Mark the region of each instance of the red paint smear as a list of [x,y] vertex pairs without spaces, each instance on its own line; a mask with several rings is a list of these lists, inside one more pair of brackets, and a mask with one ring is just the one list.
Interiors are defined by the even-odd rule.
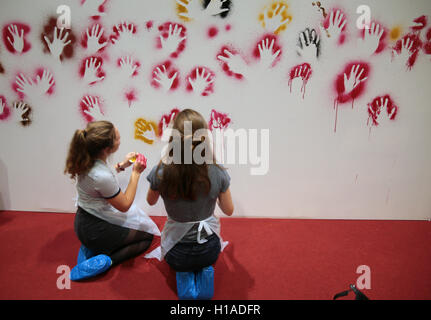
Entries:
[[135,90],[136,89],[132,89],[129,91],[125,92],[124,97],[125,95],[125,97],[128,102],[129,107],[130,107],[132,102],[135,101],[137,101],[137,94]]
[[221,63],[223,71],[229,76],[241,80],[244,78],[242,74],[238,74],[231,71],[227,63],[217,58],[219,55],[226,57],[228,56],[224,53],[224,50],[228,50],[230,52],[234,55],[238,54],[238,51],[235,49],[231,47],[225,46],[223,46],[217,54],[216,56],[217,62],[218,60],[220,64]]
[[104,114],[104,112],[102,104],[100,97],[97,96],[85,95],[81,98],[80,103],[80,109],[79,109],[82,116],[86,122],[91,122],[95,120],[93,117],[85,113],[84,110],[88,111],[89,109],[84,102],[84,98],[89,97],[97,99],[98,104],[100,108],[101,113]]
[[0,72],[2,75],[5,71],[1,63],[0,64]]
[[429,41],[431,41],[431,28],[429,28],[426,34],[426,39]]
[[[301,90],[303,93],[303,97],[304,99],[306,89],[306,85],[312,74],[311,64],[307,63],[303,63],[305,64],[298,65],[292,68],[289,73],[289,82],[290,92],[292,92],[292,83],[295,78],[299,77],[302,79],[303,83]],[[298,75],[296,75],[296,70],[302,67],[301,73]]]
[[[97,24],[90,25],[87,29],[85,32],[83,32],[81,39],[81,46],[86,49],[88,48],[87,42],[88,42],[87,30],[90,33],[92,29],[95,25],[98,25],[99,27],[98,33],[102,30],[103,26],[97,23]],[[99,44],[102,44],[107,42],[109,40],[104,36],[105,32],[103,32],[98,41]],[[103,52],[107,46],[104,46],[104,47],[98,50],[98,52]]]
[[229,24],[225,26],[225,30],[228,31],[232,30],[231,29],[231,25]]
[[[175,28],[177,25],[177,29],[182,28],[180,33],[180,37],[185,37],[186,35],[187,30],[185,26],[181,24],[177,23],[170,22],[166,22],[158,27],[158,29],[160,32],[156,39],[156,48],[158,49],[162,49],[162,43],[161,45],[160,35],[164,38],[168,38],[169,34],[169,26],[172,25],[172,32]],[[185,44],[186,44],[187,39],[184,39],[184,40],[180,42],[176,51],[170,54],[171,59],[172,58],[178,58],[178,57],[184,50],[186,46]]]
[[169,114],[164,114],[161,118],[158,124],[158,133],[160,137],[163,136],[163,118],[165,121],[166,125],[169,125],[170,123],[172,114],[174,114],[174,116],[172,119],[173,122],[175,118],[180,111],[178,108],[175,108],[171,110]]
[[[196,78],[196,70],[199,69],[199,74],[201,74],[203,68],[205,71],[205,78],[210,72],[210,76],[209,79],[213,79],[215,77],[215,73],[213,71],[206,67],[201,66],[197,66],[190,72],[186,78],[187,80],[189,77],[193,80],[197,79]],[[206,87],[202,94],[202,96],[207,96],[213,93],[214,89],[213,84],[214,86],[214,82],[213,82],[206,86]],[[189,91],[193,91],[193,89],[189,81],[187,81],[187,85],[186,89]]]
[[158,82],[153,79],[155,79],[154,72],[156,72],[158,68],[163,71],[163,65],[165,68],[169,78],[173,77],[176,72],[178,74],[177,75],[172,84],[171,88],[169,89],[170,91],[175,90],[179,87],[179,71],[173,65],[171,61],[167,60],[167,61],[155,66],[152,71],[151,74],[151,85],[157,89],[161,87],[159,83]]
[[346,73],[347,76],[350,76],[350,73],[353,66],[360,65],[359,70],[364,69],[364,70],[361,76],[362,79],[368,77],[370,70],[370,65],[366,63],[361,61],[348,63],[343,72],[338,75],[335,82],[335,87],[337,94],[337,102],[341,103],[345,103],[355,99],[363,94],[365,88],[365,84],[368,80],[360,82],[350,93],[345,93],[344,82],[344,74]]
[[[331,11],[332,12],[334,13],[334,20],[337,11],[340,11],[340,14],[343,14],[343,18],[341,24],[345,21],[343,20],[347,20],[347,17],[346,13],[342,10],[338,8],[334,8],[330,10],[327,15],[323,22],[323,26],[326,30],[329,26],[330,22]],[[347,27],[347,22],[342,29],[338,40],[338,44],[341,45],[346,42],[347,37],[346,33]]]
[[408,38],[413,44],[410,50],[411,54],[412,53],[410,57],[407,62],[407,66],[410,70],[413,67],[416,62],[419,51],[423,46],[423,44],[418,34],[414,33],[410,33],[406,35],[403,38],[398,40],[394,48],[394,50],[399,54],[401,51],[402,45],[402,41],[403,39],[405,44]]
[[268,39],[268,44],[269,46],[274,39],[274,41],[272,52],[273,54],[279,50],[281,51],[273,63],[272,66],[276,65],[280,59],[282,54],[281,48],[278,44],[277,42],[277,38],[278,37],[273,34],[266,34],[256,43],[254,51],[253,50],[253,55],[256,59],[260,59],[260,55],[258,46],[263,42],[264,40],[266,45],[266,39]]
[[[224,113],[218,112],[216,110],[212,109],[209,123],[208,125],[210,130],[213,131],[213,129],[217,129],[217,128],[221,129],[225,129],[231,121],[231,120],[228,115]],[[214,121],[220,125],[216,127],[213,126]]]
[[413,20],[413,22],[418,23],[423,25],[421,26],[413,26],[410,28],[414,31],[420,31],[426,27],[427,25],[427,17],[424,15],[423,15]]
[[[378,127],[378,123],[377,120],[379,116],[383,111],[382,109],[381,111],[381,99],[386,100],[384,99],[388,99],[388,101],[386,111],[388,118],[390,115],[390,120],[395,120],[396,117],[398,112],[398,108],[394,103],[391,98],[390,95],[383,95],[385,96],[376,97],[372,102],[368,104],[368,111],[369,117],[368,121],[371,119],[373,123],[371,124]],[[391,113],[394,112],[393,114]]]
[[[57,26],[57,18],[51,16],[48,21],[44,26],[43,31],[41,34],[40,39],[42,43],[44,52],[50,54],[49,48],[44,38],[45,36],[52,42],[54,35],[54,31]],[[69,59],[73,57],[74,53],[74,46],[76,42],[76,38],[71,29],[66,29],[61,33],[63,38],[67,31],[68,35],[66,41],[72,41],[67,45],[65,46],[61,55],[60,56],[61,61],[65,59],[65,58]],[[57,28],[57,36],[60,30]]]
[[211,27],[209,28],[207,33],[209,38],[214,38],[216,35],[217,37],[217,35],[219,31],[217,27]]
[[[375,21],[374,20],[370,22],[370,29],[372,24],[373,23],[378,24],[380,27],[380,31],[383,27],[383,33],[380,39],[379,44],[379,45],[374,53],[374,54],[378,54],[382,52],[387,46],[387,35],[389,34],[389,30],[380,23],[381,22]],[[364,28],[365,29],[359,30],[360,36],[363,40],[365,36],[365,32],[369,32],[371,30],[368,30]]]
[[21,34],[21,30],[24,30],[24,44],[22,53],[25,53],[31,49],[31,44],[27,41],[26,37],[27,35],[31,30],[30,26],[27,25],[19,22],[13,22],[6,24],[3,28],[3,38],[4,46],[5,44],[7,50],[12,53],[17,53],[12,45],[11,45],[8,40],[8,36],[13,41],[13,37],[7,28],[11,25],[16,25],[18,29],[18,33]]
[[152,22],[151,20],[147,22],[146,25],[147,30],[151,30],[153,26],[154,22],[153,24],[153,20]]
[[5,120],[9,117],[11,113],[10,109],[7,105],[7,102],[5,97],[1,95],[0,98],[0,103],[4,103],[5,105],[4,109],[3,109],[1,114],[0,115],[0,120]]
[[97,77],[104,77],[105,75],[105,74],[102,69],[103,65],[103,59],[99,57],[94,56],[90,56],[82,60],[81,66],[79,72],[79,73],[82,79],[84,77],[85,71],[86,62],[87,60],[96,59],[95,65],[97,66],[100,62],[100,66],[97,70]]

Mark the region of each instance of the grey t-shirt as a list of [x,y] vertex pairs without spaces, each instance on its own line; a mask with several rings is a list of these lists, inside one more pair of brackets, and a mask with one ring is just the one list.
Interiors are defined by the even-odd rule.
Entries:
[[[178,222],[184,222],[201,221],[210,217],[214,212],[217,199],[220,192],[224,192],[229,188],[230,182],[230,177],[226,170],[219,167],[211,163],[208,167],[208,175],[211,182],[211,188],[208,195],[201,194],[195,201],[182,199],[178,199],[174,200],[163,197],[164,204],[169,217]],[[158,176],[156,175],[157,165],[152,168],[146,179],[150,182],[151,189],[157,191],[160,184],[160,180],[158,177],[163,177],[163,165],[161,165],[158,172]],[[198,224],[196,224],[186,235],[180,242],[196,242],[196,237]],[[202,236],[205,237],[206,233],[202,230]]]

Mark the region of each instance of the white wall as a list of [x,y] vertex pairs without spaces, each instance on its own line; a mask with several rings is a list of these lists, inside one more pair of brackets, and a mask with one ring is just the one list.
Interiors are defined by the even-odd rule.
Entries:
[[[1,0],[0,20],[2,30],[5,25],[18,21],[28,24],[32,29],[26,36],[32,49],[19,55],[8,51],[2,38],[0,46],[0,61],[5,71],[0,74],[0,96],[4,96],[12,115],[0,122],[0,209],[34,211],[73,212],[75,191],[73,183],[63,172],[68,145],[75,129],[85,127],[85,121],[79,111],[79,102],[85,94],[102,96],[105,117],[119,127],[122,138],[120,149],[112,158],[112,163],[119,162],[128,151],[137,151],[147,155],[150,168],[158,162],[163,144],[158,138],[152,146],[134,138],[134,121],[140,117],[157,122],[173,108],[195,108],[208,120],[212,109],[228,114],[232,121],[230,129],[269,129],[269,171],[264,175],[250,175],[251,164],[225,164],[232,179],[231,188],[236,208],[235,216],[247,217],[311,218],[324,219],[431,219],[431,144],[429,140],[431,131],[431,92],[428,78],[431,73],[431,56],[420,51],[415,65],[409,71],[397,58],[392,59],[392,48],[396,42],[387,38],[387,47],[383,52],[371,56],[360,52],[365,46],[358,44],[357,7],[363,4],[370,6],[372,16],[389,30],[399,26],[405,36],[414,19],[422,15],[431,16],[431,4],[428,0],[342,1],[321,1],[327,11],[334,7],[342,9],[348,17],[345,43],[332,46],[325,34],[321,34],[321,54],[315,65],[303,99],[298,82],[293,83],[292,94],[289,89],[288,74],[291,68],[306,61],[296,54],[299,32],[308,27],[317,29],[323,18],[311,1],[287,1],[292,20],[277,36],[277,43],[281,48],[281,54],[274,68],[259,70],[259,61],[251,54],[266,32],[257,17],[271,1],[247,0],[233,0],[228,17],[210,16],[202,20],[184,21],[177,14],[175,0],[144,1],[140,0],[107,0],[104,15],[97,22],[105,27],[104,36],[112,35],[112,26],[123,21],[136,23],[137,28],[136,39],[119,47],[109,44],[101,55],[106,79],[89,87],[79,76],[79,66],[88,54],[80,44],[81,35],[93,23],[88,10],[77,1]],[[166,22],[182,23],[187,29],[186,49],[177,57],[170,59],[179,71],[180,84],[176,90],[165,93],[153,87],[150,80],[153,67],[168,58],[155,46],[159,33],[157,27]],[[44,53],[41,38],[43,27],[49,16],[57,16],[56,8],[63,3],[71,7],[72,29],[78,40],[74,48],[74,56],[59,63],[49,54]],[[41,67],[51,71],[56,82],[53,94],[40,97],[28,94],[23,100],[32,106],[33,123],[25,128],[14,118],[19,113],[11,107],[19,97],[12,87],[18,73],[33,77],[34,71]],[[363,93],[353,101],[338,104],[337,129],[335,133],[334,81],[350,61],[366,61],[371,67]],[[226,43],[236,48],[247,59],[249,74],[246,79],[238,80],[228,76],[223,71],[217,54]],[[395,121],[382,118],[379,127],[367,127],[367,106],[374,98],[388,93],[399,108]],[[207,96],[196,96],[186,90],[187,76],[195,66],[206,66],[215,72],[214,92]],[[141,65],[138,75],[132,78],[121,78],[117,59],[127,54],[139,59]],[[148,185],[144,174],[140,182],[136,201],[151,215],[165,215],[163,202],[151,208],[144,202]],[[132,87],[139,98],[129,107],[122,94]],[[207,38],[207,30],[214,25],[220,32],[213,38]],[[127,186],[128,172],[119,175],[120,184]],[[145,24],[153,20],[153,28],[148,30]],[[423,41],[429,25],[420,33]]]

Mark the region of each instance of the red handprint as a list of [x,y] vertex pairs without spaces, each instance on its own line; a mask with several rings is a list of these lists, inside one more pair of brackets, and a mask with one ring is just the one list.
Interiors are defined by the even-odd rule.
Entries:
[[177,115],[180,111],[178,108],[175,108],[171,110],[169,114],[164,114],[161,118],[158,125],[158,133],[160,137],[162,137],[165,130],[174,120]]
[[222,65],[222,69],[228,76],[237,78],[238,79],[243,79],[245,73],[247,69],[247,64],[243,57],[238,53],[238,51],[233,48],[227,46],[223,46],[220,51],[217,55],[217,58]]
[[177,89],[179,85],[179,78],[178,74],[179,72],[173,65],[170,60],[165,61],[165,62],[154,67],[151,76],[151,85],[156,88],[161,89],[165,92]]
[[290,92],[292,92],[292,84],[294,79],[298,78],[302,79],[301,93],[302,92],[303,93],[302,97],[304,98],[305,95],[306,85],[311,76],[312,72],[312,71],[311,67],[309,63],[303,63],[305,64],[298,65],[292,68],[289,73],[289,82]]
[[8,51],[15,54],[21,54],[26,52],[30,50],[31,45],[26,38],[26,36],[31,30],[29,26],[25,24],[18,22],[13,22],[8,24],[3,27],[3,41]]
[[371,126],[379,126],[378,118],[386,111],[387,116],[389,120],[395,120],[398,112],[398,107],[394,103],[389,95],[384,96],[380,96],[375,98],[372,102],[368,104],[368,114],[369,116],[367,124],[370,125],[370,120],[372,120]]
[[231,122],[231,120],[228,115],[224,113],[218,112],[212,108],[209,124],[208,126],[211,131],[215,130],[213,129],[218,129],[222,130],[226,128]]
[[7,102],[5,97],[1,95],[0,96],[0,120],[6,120],[10,115],[11,114],[10,109],[7,105]]
[[177,58],[181,52],[185,49],[186,39],[187,38],[186,34],[187,28],[181,24],[176,23],[166,22],[158,28],[160,34],[157,38],[157,48],[162,50],[165,55],[173,58]]
[[422,41],[417,33],[410,33],[405,35],[402,39],[398,40],[392,51],[393,57],[397,59],[401,59],[401,63],[405,63],[409,70],[413,67],[417,59],[418,54],[423,45]]

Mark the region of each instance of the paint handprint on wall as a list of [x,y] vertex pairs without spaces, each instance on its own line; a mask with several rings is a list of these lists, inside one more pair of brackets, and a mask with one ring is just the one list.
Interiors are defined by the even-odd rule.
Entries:
[[199,96],[207,96],[213,93],[214,90],[213,85],[215,78],[215,74],[209,69],[205,67],[196,67],[187,77],[188,84],[187,86],[187,90],[190,91]]
[[368,113],[369,117],[368,120],[367,125],[374,126],[378,126],[382,121],[389,120],[395,120],[398,112],[398,107],[394,103],[392,99],[389,95],[384,95],[386,96],[381,96],[374,98],[372,102],[368,104]]
[[88,57],[82,61],[81,66],[79,73],[84,82],[88,85],[93,85],[99,82],[104,80],[105,76],[105,74],[102,68],[101,69],[103,61],[102,58],[98,57]]
[[179,85],[179,78],[178,74],[179,72],[173,65],[169,60],[163,63],[154,67],[152,74],[151,85],[156,88],[164,91],[162,92],[166,92],[177,89]]
[[50,95],[53,93],[55,84],[54,78],[52,74],[49,70],[45,69],[37,69],[36,72],[35,78],[28,77],[21,73],[16,76],[16,80],[12,85],[13,90],[17,93],[21,100],[26,97],[32,99],[37,99],[45,95]]
[[306,86],[312,74],[311,64],[307,63],[303,63],[305,64],[298,65],[292,68],[289,73],[289,82],[290,92],[292,92],[293,82],[297,82],[301,84],[300,91],[302,94],[302,98],[306,97],[305,96]]
[[421,48],[422,48],[423,44],[418,34],[410,33],[398,40],[392,51],[392,60],[399,64],[401,66],[405,66],[410,71],[416,62],[419,53]]
[[429,28],[426,34],[426,38],[425,42],[423,46],[424,53],[428,55],[431,55],[431,28]]
[[134,138],[142,141],[148,144],[153,144],[157,136],[158,136],[157,131],[157,125],[152,121],[148,121],[142,118],[140,118],[135,121],[134,127],[135,129],[134,134]]
[[81,43],[82,47],[86,49],[86,53],[89,55],[93,55],[97,53],[101,52],[105,49],[108,44],[108,41],[104,35],[104,28],[99,24],[95,24],[94,26],[88,27],[86,31],[82,36]]
[[213,153],[219,161],[224,161],[224,151],[225,147],[224,138],[224,131],[228,126],[232,122],[228,114],[217,111],[213,109],[211,111],[210,119],[208,123],[209,130],[212,132],[213,140]]
[[253,53],[255,57],[259,59],[259,66],[265,69],[273,68],[279,60],[281,56],[281,47],[277,44],[277,40],[276,36],[272,35],[265,35],[263,39],[259,41]]
[[135,48],[138,41],[137,38],[137,26],[133,23],[127,22],[123,22],[118,24],[113,27],[113,33],[110,37],[110,40],[114,48],[118,50],[130,51]]
[[243,79],[243,77],[246,77],[248,66],[245,60],[235,49],[224,46],[217,55],[217,59],[222,65],[223,70],[228,76],[237,78],[238,79]]
[[120,68],[121,72],[123,78],[130,78],[134,77],[138,75],[138,71],[141,65],[139,61],[136,60],[130,56],[126,56],[119,58],[117,61],[117,66]]
[[338,107],[339,103],[344,103],[352,101],[352,108],[355,99],[362,95],[365,89],[365,84],[370,72],[370,67],[367,63],[359,61],[360,62],[354,62],[347,64],[344,70],[341,74],[337,75],[335,82],[335,87],[337,96],[334,102],[334,109],[336,109],[335,120],[334,132],[336,132],[337,125],[338,111]]
[[15,22],[8,24],[3,27],[3,41],[6,48],[9,52],[16,54],[20,54],[28,52],[31,48],[31,44],[26,37],[30,31],[30,27],[26,24],[18,22]]
[[31,125],[32,120],[31,117],[32,113],[32,109],[26,102],[22,101],[15,101],[13,104],[13,110],[12,114],[14,118],[14,122],[18,123],[25,127]]
[[332,9],[330,13],[323,22],[323,26],[322,33],[326,34],[325,39],[333,45],[336,44],[343,44],[345,40],[346,36],[346,26],[347,20],[346,16],[342,11],[337,9]]
[[177,58],[181,52],[185,49],[186,41],[186,29],[183,25],[175,23],[166,22],[158,28],[160,34],[157,39],[157,48],[161,50],[164,56],[173,58]]
[[178,17],[188,22],[193,20],[204,21],[209,18],[215,16],[225,17],[228,15],[231,5],[231,0],[206,0],[203,2],[200,0],[176,0]]
[[288,5],[283,1],[276,1],[269,6],[265,7],[263,11],[259,16],[259,20],[263,28],[270,33],[279,34],[286,29],[288,24],[292,21],[292,17],[288,11]]
[[307,28],[299,34],[298,44],[296,49],[299,56],[306,62],[313,64],[316,62],[320,54],[320,38],[315,29],[311,29]]
[[383,25],[376,22],[372,22],[369,29],[364,28],[360,33],[360,36],[358,42],[359,49],[362,54],[366,56],[369,55],[377,54],[383,51],[386,46],[385,40],[387,33]]
[[101,98],[97,96],[86,95],[81,99],[80,104],[80,112],[86,122],[105,120],[105,116],[101,106],[102,99]]
[[174,120],[177,115],[180,111],[179,109],[175,108],[171,110],[169,114],[164,114],[159,122],[158,127],[158,136],[162,138],[163,134],[165,131]]

